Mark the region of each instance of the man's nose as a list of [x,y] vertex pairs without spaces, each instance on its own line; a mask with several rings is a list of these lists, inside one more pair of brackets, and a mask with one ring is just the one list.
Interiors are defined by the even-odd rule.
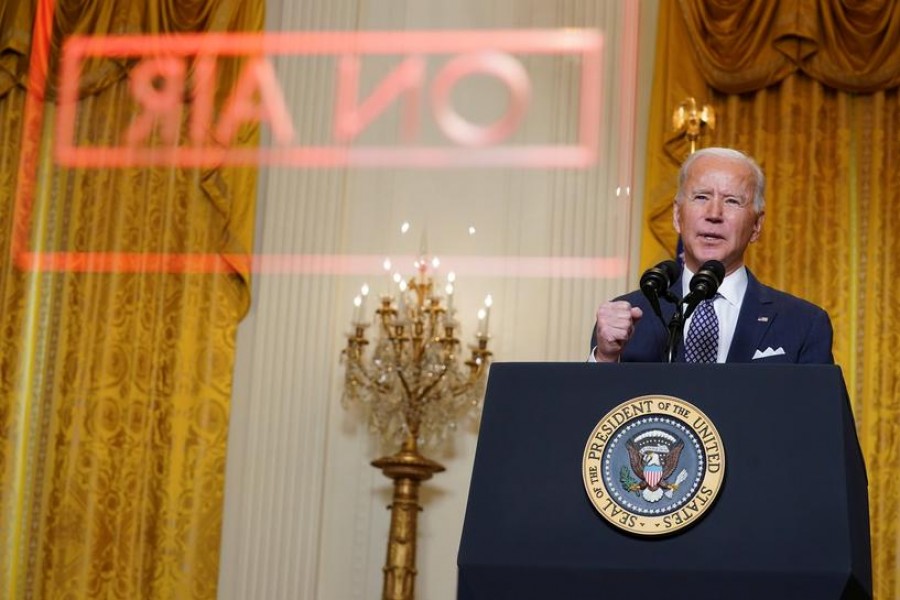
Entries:
[[709,220],[714,221],[719,221],[723,219],[724,205],[724,200],[719,196],[715,194],[706,205],[706,211],[704,217]]

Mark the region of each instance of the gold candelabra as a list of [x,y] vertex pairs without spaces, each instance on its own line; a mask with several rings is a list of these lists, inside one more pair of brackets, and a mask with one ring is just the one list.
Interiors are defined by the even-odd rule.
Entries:
[[688,97],[676,106],[673,115],[673,127],[674,131],[683,133],[690,143],[690,154],[695,153],[697,140],[703,135],[704,128],[715,130],[715,111],[710,105],[699,107],[694,97]]
[[377,336],[371,358],[366,358],[366,329],[361,298],[356,299],[357,311],[343,356],[345,367],[343,405],[360,404],[367,413],[370,429],[381,436],[383,442],[400,448],[395,454],[380,458],[370,463],[394,481],[390,526],[382,596],[383,600],[410,600],[415,596],[417,515],[422,509],[418,502],[419,484],[445,469],[442,465],[421,455],[418,448],[439,443],[455,428],[457,419],[478,407],[484,391],[485,376],[491,353],[487,348],[490,298],[486,299],[487,311],[479,312],[479,327],[469,360],[462,362],[457,323],[454,318],[452,281],[446,288],[446,307],[434,292],[433,280],[427,273],[424,259],[417,262],[418,274],[407,282],[400,280],[399,296],[383,295],[375,314]]

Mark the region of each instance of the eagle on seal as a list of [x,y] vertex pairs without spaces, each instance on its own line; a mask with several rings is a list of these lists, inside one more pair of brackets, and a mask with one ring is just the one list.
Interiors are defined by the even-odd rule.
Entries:
[[628,440],[626,446],[629,456],[631,469],[640,481],[629,486],[628,490],[632,492],[640,492],[643,498],[649,502],[658,502],[666,491],[669,497],[678,487],[683,478],[679,477],[675,483],[665,482],[674,472],[678,465],[680,455],[684,447],[684,441],[672,439],[675,443],[670,448],[667,444],[649,445],[642,445],[639,449],[634,440]]

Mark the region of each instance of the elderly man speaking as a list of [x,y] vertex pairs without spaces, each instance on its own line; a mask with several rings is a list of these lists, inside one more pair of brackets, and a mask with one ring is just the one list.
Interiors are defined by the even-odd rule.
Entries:
[[[674,228],[682,237],[684,248],[684,269],[667,290],[678,299],[687,297],[690,281],[708,260],[720,261],[724,267],[724,278],[714,297],[700,302],[685,322],[683,339],[677,340],[672,357],[678,362],[701,362],[810,363],[833,364],[832,346],[833,330],[827,313],[818,306],[760,283],[744,265],[746,247],[758,240],[765,217],[765,176],[752,158],[736,150],[725,148],[705,148],[691,155],[682,165],[673,210]],[[596,314],[596,324],[592,335],[590,360],[598,362],[658,362],[666,360],[669,331],[658,319],[643,318],[651,309],[651,304],[641,291],[635,291],[600,305]],[[673,305],[662,306],[664,320],[668,321],[674,312]]]

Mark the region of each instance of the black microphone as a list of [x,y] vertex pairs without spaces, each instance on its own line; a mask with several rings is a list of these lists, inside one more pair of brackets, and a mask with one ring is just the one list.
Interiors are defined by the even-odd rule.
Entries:
[[644,272],[640,280],[640,289],[650,303],[653,310],[658,317],[662,320],[665,326],[665,321],[662,317],[659,301],[659,296],[665,296],[669,288],[678,277],[680,270],[679,265],[674,261],[664,261]]
[[683,301],[687,306],[684,316],[685,320],[700,302],[714,297],[725,276],[725,270],[724,265],[719,261],[715,260],[711,260],[704,263],[692,279],[689,285],[690,292]]

